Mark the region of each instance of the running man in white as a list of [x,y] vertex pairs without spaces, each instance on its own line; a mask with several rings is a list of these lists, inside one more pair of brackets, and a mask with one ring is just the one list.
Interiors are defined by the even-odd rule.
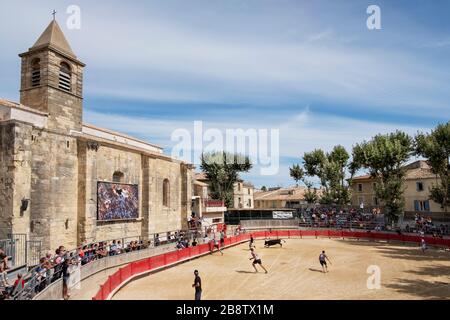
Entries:
[[426,242],[424,238],[422,238],[421,241],[421,246],[422,252],[426,252],[424,251],[427,250],[427,246]]
[[254,260],[252,264],[252,265],[255,270],[255,272],[259,272],[258,271],[256,267],[256,264],[259,264],[261,267],[265,272],[265,273],[269,273],[268,272],[262,264],[262,262],[258,255],[257,254],[254,250],[254,248],[250,248],[252,257],[248,260]]
[[321,251],[323,252],[319,255],[319,261],[322,267],[323,274],[328,272],[327,266],[327,262],[326,261],[330,262],[331,265],[331,262],[327,255],[326,256],[325,251]]

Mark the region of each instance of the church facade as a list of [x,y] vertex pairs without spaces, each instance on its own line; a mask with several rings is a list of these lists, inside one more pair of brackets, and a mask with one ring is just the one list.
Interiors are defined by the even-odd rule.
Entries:
[[[75,55],[57,23],[54,19],[35,44],[26,52],[19,55],[21,59],[21,76],[20,103],[0,99],[0,239],[7,238],[9,234],[27,234],[29,239],[42,241],[43,249],[52,251],[60,245],[70,248],[89,242],[138,236],[147,239],[150,234],[178,230],[186,227],[187,218],[191,213],[191,202],[193,169],[191,165],[164,155],[162,147],[122,134],[83,123],[83,70],[85,66]],[[136,186],[136,217],[125,219],[99,219],[98,182]]]

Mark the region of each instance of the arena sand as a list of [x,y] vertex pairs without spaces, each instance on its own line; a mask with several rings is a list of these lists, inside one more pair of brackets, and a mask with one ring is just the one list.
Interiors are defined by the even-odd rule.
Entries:
[[[284,299],[450,299],[450,252],[432,248],[423,253],[420,248],[412,245],[392,244],[359,240],[301,239],[287,239],[282,247],[263,248],[263,241],[256,241],[256,250],[269,273],[265,274],[260,268],[260,273],[255,273],[251,265],[248,243],[225,249],[223,257],[217,252],[135,280],[123,287],[112,299],[119,300],[181,300],[194,298],[194,290],[191,286],[193,282],[193,271],[198,268],[202,280],[203,294],[202,298],[206,300],[239,299],[259,300]],[[380,270],[380,289],[368,289],[367,280],[370,276],[367,269],[372,265],[378,266]],[[333,263],[329,268],[329,273],[323,274],[317,257],[324,249]]]

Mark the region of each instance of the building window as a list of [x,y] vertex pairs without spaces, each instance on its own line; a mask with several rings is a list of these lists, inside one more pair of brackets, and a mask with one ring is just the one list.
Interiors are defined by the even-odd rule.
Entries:
[[251,189],[250,188],[246,189],[248,190],[248,195],[251,195]]
[[213,220],[212,218],[212,223],[219,223],[223,220],[220,218],[214,218]]
[[357,188],[358,192],[362,192],[363,190],[363,186],[360,182],[357,186]]
[[377,197],[373,197],[373,205],[378,206],[379,205],[379,201]]
[[59,79],[59,88],[66,91],[70,92],[71,90],[71,70],[69,64],[62,62],[60,66]]
[[118,171],[117,171],[113,173],[112,181],[115,183],[122,183],[124,178],[124,174],[122,172]]
[[39,58],[38,58],[37,58],[33,60],[31,66],[31,86],[34,87],[40,86],[41,82],[40,60]]
[[252,200],[250,199],[248,199],[248,206],[251,207],[252,205]]
[[238,191],[241,191],[242,185],[241,187],[241,183],[238,183]]
[[419,193],[420,192],[424,190],[423,182],[416,182],[416,189]]
[[377,183],[373,183],[373,189],[375,192],[377,185]]
[[168,207],[169,207],[170,195],[170,184],[168,179],[165,179],[163,182],[163,206]]
[[429,200],[421,201],[423,200],[414,200],[414,207],[415,211],[430,211],[430,207]]

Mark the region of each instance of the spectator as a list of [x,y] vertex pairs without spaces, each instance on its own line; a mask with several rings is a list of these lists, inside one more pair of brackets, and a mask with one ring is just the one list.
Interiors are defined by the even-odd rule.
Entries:
[[110,256],[117,255],[118,253],[117,245],[115,240],[113,240],[112,245],[111,243],[109,254]]
[[68,286],[70,278],[70,275],[69,268],[72,263],[71,262],[69,259],[66,259],[63,264],[62,268],[63,288],[63,296],[64,300],[68,300],[70,296],[70,295],[68,292]]
[[21,273],[20,272],[17,276],[17,278],[14,283],[13,288],[13,292],[17,292],[23,290],[25,286],[25,282]]
[[79,259],[80,262],[84,260],[85,258],[85,253],[82,247],[79,247],[77,251],[77,252]]
[[47,278],[47,269],[46,258],[44,257],[40,259],[40,263],[38,267],[35,269],[36,275],[35,273],[35,278],[37,282],[35,289],[36,293],[41,291],[46,287],[47,283],[46,276]]
[[4,292],[4,296],[7,297],[12,293],[13,286],[8,282],[6,270],[5,270],[3,265],[1,263],[0,266],[0,291],[3,292]]
[[2,265],[4,270],[7,270],[8,268],[8,261],[9,257],[8,257],[5,252],[1,247],[0,250],[0,265]]
[[120,254],[122,253],[123,249],[123,248],[122,244],[120,240],[118,240],[117,243],[117,253]]

